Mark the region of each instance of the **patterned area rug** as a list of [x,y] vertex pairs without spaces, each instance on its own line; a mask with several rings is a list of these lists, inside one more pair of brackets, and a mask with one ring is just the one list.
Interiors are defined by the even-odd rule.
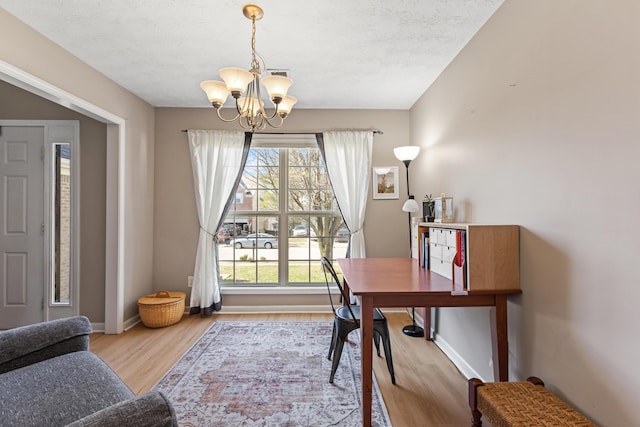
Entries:
[[[327,357],[332,331],[332,323],[306,322],[251,322],[217,321],[194,345],[154,388],[166,394],[174,406],[181,426],[248,426],[307,427],[337,426],[344,427],[361,426],[361,375],[359,335],[356,331],[349,336],[333,384],[329,383],[331,364]],[[374,377],[373,408],[373,425],[380,427],[392,426]]]

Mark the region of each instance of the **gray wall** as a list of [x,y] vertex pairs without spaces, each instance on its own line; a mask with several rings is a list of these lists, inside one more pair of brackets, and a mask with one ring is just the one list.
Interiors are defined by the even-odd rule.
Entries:
[[[123,305],[121,320],[133,318],[137,313],[137,298],[152,291],[153,218],[154,140],[154,108],[63,49],[0,8],[0,26],[3,34],[0,38],[0,59],[5,63],[34,79],[38,88],[45,92],[53,88],[57,94],[65,93],[65,102],[71,99],[79,101],[73,107],[91,106],[91,111],[100,110],[110,117],[116,117],[125,120],[121,135],[121,151],[117,153],[122,179],[121,188],[123,192],[120,206],[106,206],[116,212],[120,209],[123,230],[120,255],[121,269],[117,274],[124,286],[122,297]],[[107,288],[114,289],[115,279],[110,283],[104,283]],[[116,218],[107,218],[112,224]],[[109,142],[107,142],[107,153],[109,153]],[[115,301],[111,301],[107,304],[115,305]],[[92,313],[90,319],[95,322],[94,318]],[[116,236],[107,236],[112,239]]]
[[80,313],[87,316],[94,322],[104,322],[105,268],[105,252],[106,166],[105,162],[106,146],[106,128],[104,124],[75,112],[4,82],[0,80],[0,119],[11,120],[78,120],[80,124],[80,283]]
[[[220,122],[213,109],[156,108],[155,185],[154,228],[154,290],[169,289],[189,292],[187,286],[187,276],[193,274],[199,227],[197,218],[187,135],[180,130],[187,129],[237,129],[237,125]],[[400,200],[373,200],[370,189],[365,225],[366,251],[369,257],[409,256],[407,215],[400,209],[406,198],[406,183],[404,177],[404,165],[393,156],[393,147],[409,144],[409,111],[351,110],[294,110],[287,119],[284,127],[275,130],[290,133],[353,129],[380,129],[384,134],[374,136],[373,151],[373,166],[398,166],[401,173],[400,186]],[[306,305],[329,304],[325,292],[318,295],[275,295],[271,296],[223,295],[225,308],[231,310],[236,306],[271,305]]]
[[[640,426],[637,399],[640,392],[640,371],[634,364],[639,358],[636,304],[640,296],[637,259],[640,252],[640,232],[636,224],[640,215],[640,85],[638,81],[640,74],[640,3],[636,0],[545,0],[541,1],[509,0],[495,14],[411,110],[411,142],[424,148],[412,171],[418,194],[445,192],[453,197],[458,221],[521,224],[521,297],[511,298],[509,306],[510,371],[512,380],[538,375],[556,392],[602,426]],[[486,380],[492,378],[488,309],[440,309],[438,338]]]

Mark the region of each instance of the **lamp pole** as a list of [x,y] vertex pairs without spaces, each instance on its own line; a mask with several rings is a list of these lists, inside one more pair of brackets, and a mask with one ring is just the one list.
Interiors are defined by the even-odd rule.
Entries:
[[[409,166],[411,162],[411,160],[403,160],[403,162],[405,166],[406,172],[407,192],[408,200],[410,200],[414,199],[414,195],[411,195],[409,183]],[[410,256],[412,255],[412,251],[411,228],[411,212],[410,210],[406,212],[408,212],[409,234],[409,252]],[[405,206],[406,204],[408,202],[405,202]],[[403,206],[403,210],[405,210],[404,208]]]
[[[409,166],[411,161],[416,158],[420,151],[420,147],[414,146],[408,146],[404,147],[399,147],[394,149],[395,156],[404,163],[406,171],[407,189],[407,194],[408,198],[401,210],[408,212],[409,236],[409,241],[410,257],[412,250],[411,221],[411,213],[419,210],[417,203],[410,191],[409,178]],[[408,325],[403,328],[403,333],[408,336],[415,337],[424,337],[424,329],[416,324],[415,317],[415,307],[412,307],[412,324]]]

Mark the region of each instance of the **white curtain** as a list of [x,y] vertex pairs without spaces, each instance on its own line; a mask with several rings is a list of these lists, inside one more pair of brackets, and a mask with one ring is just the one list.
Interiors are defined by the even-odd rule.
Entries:
[[344,220],[351,233],[349,249],[349,257],[354,258],[366,258],[363,228],[371,174],[373,131],[337,131],[322,133],[321,151],[323,151],[329,177]]
[[215,235],[230,204],[228,202],[234,192],[246,161],[245,144],[245,133],[238,131],[189,130],[188,134],[193,173],[196,202],[200,228],[190,303],[192,313],[200,312],[204,316],[221,308],[221,295],[219,285],[218,262],[218,250]]

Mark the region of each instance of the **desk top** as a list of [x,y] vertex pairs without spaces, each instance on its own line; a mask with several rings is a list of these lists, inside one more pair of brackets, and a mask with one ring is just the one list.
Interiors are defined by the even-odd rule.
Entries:
[[[367,258],[359,259],[350,258],[337,260],[346,281],[354,295],[410,295],[427,294],[432,295],[436,294],[449,295],[453,292],[463,291],[461,284],[454,285],[452,281],[427,269],[421,268],[417,259],[409,258]],[[468,291],[469,295],[496,294],[511,294],[520,293],[520,289],[502,289],[498,290],[486,290]]]

